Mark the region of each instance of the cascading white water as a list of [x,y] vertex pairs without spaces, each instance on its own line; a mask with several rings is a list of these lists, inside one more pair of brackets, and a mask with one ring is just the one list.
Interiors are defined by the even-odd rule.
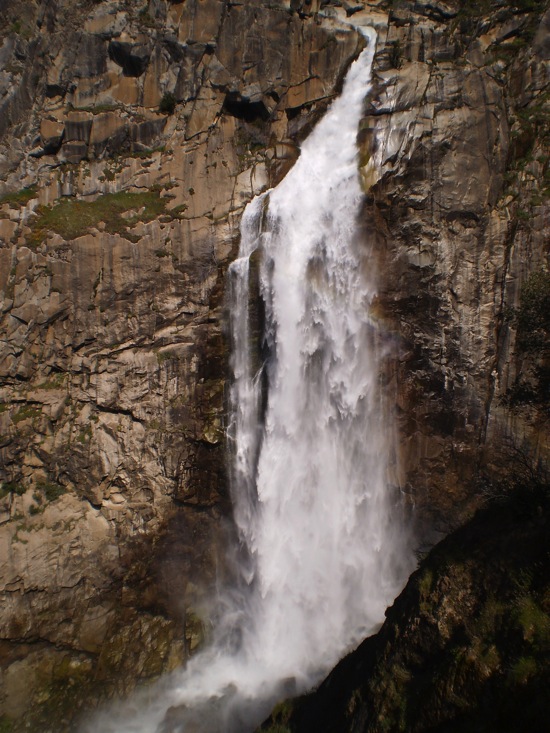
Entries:
[[[365,247],[357,235],[357,220],[362,198],[358,172],[356,136],[364,98],[368,90],[375,40],[374,32],[368,31],[368,47],[350,69],[342,92],[302,147],[300,158],[279,186],[252,201],[242,218],[240,258],[230,267],[234,382],[232,393],[234,460],[232,486],[236,524],[246,559],[241,567],[241,591],[232,595],[212,644],[181,671],[119,709],[98,716],[85,730],[94,732],[151,733],[158,731],[196,731],[215,733],[252,730],[281,691],[299,692],[314,684],[355,642],[374,630],[404,580],[403,548],[387,488],[387,440],[378,382],[376,355],[377,331],[368,314],[373,291],[365,263]],[[265,364],[259,364],[249,317],[251,255],[254,251],[265,310]]]

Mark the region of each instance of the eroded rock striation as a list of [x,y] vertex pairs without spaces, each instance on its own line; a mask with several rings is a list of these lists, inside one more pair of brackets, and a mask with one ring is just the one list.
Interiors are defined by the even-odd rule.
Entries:
[[[375,224],[379,279],[379,315],[394,346],[388,365],[389,390],[393,390],[400,441],[395,482],[410,495],[423,529],[445,531],[467,518],[485,469],[515,470],[502,456],[508,442],[535,460],[548,461],[548,353],[549,322],[542,314],[549,306],[548,107],[550,14],[546,4],[392,3],[377,62],[375,90],[369,99],[363,124],[362,172],[367,194],[364,219]],[[540,337],[531,348],[524,348],[528,331],[537,331]]]

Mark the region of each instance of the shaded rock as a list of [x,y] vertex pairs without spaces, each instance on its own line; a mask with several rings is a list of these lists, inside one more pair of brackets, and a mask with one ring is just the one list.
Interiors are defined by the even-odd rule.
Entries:
[[124,144],[128,136],[128,129],[127,122],[114,112],[108,112],[98,115],[94,115],[89,140],[90,146],[94,155],[99,156],[103,150],[107,149],[113,152],[124,149]]
[[92,114],[88,112],[73,111],[68,113],[65,123],[65,138],[67,142],[80,141],[87,143],[89,142],[94,118]]
[[54,155],[59,151],[65,134],[64,124],[57,120],[42,119],[40,128],[41,142],[45,154]]
[[147,146],[153,146],[162,134],[167,121],[163,118],[157,118],[133,125],[130,129],[130,133],[132,141]]
[[[362,171],[367,193],[366,220],[374,222],[380,290],[377,303],[396,355],[387,362],[389,384],[393,386],[401,437],[401,487],[414,501],[423,534],[436,528],[444,531],[464,519],[476,497],[476,478],[483,463],[483,448],[511,428],[501,409],[503,396],[510,384],[504,364],[514,362],[514,345],[505,334],[504,311],[518,297],[514,284],[526,277],[520,254],[542,264],[545,225],[531,227],[528,234],[519,234],[509,202],[510,180],[515,177],[517,156],[547,147],[547,143],[514,132],[510,125],[512,110],[521,108],[531,68],[544,63],[527,42],[517,64],[510,59],[502,76],[496,72],[491,54],[468,60],[454,52],[477,44],[476,35],[490,27],[506,35],[505,28],[492,14],[472,16],[471,24],[453,25],[444,33],[431,9],[399,6],[375,60],[374,95],[368,104],[361,134],[364,160]],[[526,415],[528,425],[517,437],[518,443],[530,442],[533,456],[548,455],[548,434]],[[542,21],[536,9],[531,19],[533,29]],[[515,83],[525,73],[523,88]],[[521,152],[513,152],[521,140]]]
[[73,70],[74,76],[85,77],[90,77],[100,75],[106,71],[107,65],[107,45],[101,36],[93,34],[83,33],[78,40],[78,53],[75,59],[75,64]]
[[132,44],[124,42],[114,41],[110,41],[108,49],[109,57],[117,64],[122,67],[124,75],[132,77],[138,77],[145,73],[151,56],[151,51],[150,47],[140,44]]
[[226,95],[223,105],[223,111],[226,113],[250,123],[258,120],[265,121],[269,118],[269,111],[263,101],[251,101],[249,98],[243,97],[238,93],[234,92]]

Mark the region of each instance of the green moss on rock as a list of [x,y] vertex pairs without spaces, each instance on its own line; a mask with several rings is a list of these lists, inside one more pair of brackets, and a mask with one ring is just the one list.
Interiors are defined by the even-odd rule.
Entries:
[[66,240],[72,240],[85,234],[90,228],[95,227],[102,221],[105,226],[105,230],[113,234],[117,233],[127,235],[130,228],[139,222],[150,222],[165,213],[167,200],[161,197],[159,189],[152,189],[144,192],[132,192],[124,191],[100,196],[93,201],[84,201],[73,198],[64,198],[51,207],[38,207],[37,216],[31,224],[32,233],[28,239],[28,244],[37,245],[45,238],[48,232],[56,232]]

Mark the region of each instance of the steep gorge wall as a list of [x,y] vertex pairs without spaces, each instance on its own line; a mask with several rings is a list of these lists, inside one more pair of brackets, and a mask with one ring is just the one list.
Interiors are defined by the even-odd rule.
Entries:
[[[525,464],[548,460],[549,442],[548,405],[548,317],[550,286],[548,267],[550,225],[548,205],[549,49],[550,14],[545,3],[395,3],[389,8],[389,24],[380,31],[384,43],[376,57],[376,85],[368,104],[362,130],[362,170],[368,194],[365,209],[366,222],[375,222],[380,288],[378,314],[391,342],[387,379],[395,397],[395,416],[399,426],[400,444],[395,481],[414,503],[421,533],[445,532],[468,516],[491,475],[519,472]],[[522,292],[531,290],[537,303],[530,317],[517,317]],[[537,348],[524,349],[527,331],[538,331]]]
[[358,34],[295,12],[285,3],[227,3],[216,0],[188,0],[183,3],[24,3],[9,5],[3,19],[1,55],[0,236],[1,343],[0,348],[1,559],[0,630],[0,713],[37,728],[54,720],[62,727],[88,697],[117,694],[182,662],[201,639],[203,596],[225,570],[217,565],[225,518],[230,513],[225,462],[227,343],[224,333],[225,270],[237,251],[239,218],[249,198],[278,179],[296,156],[295,143],[326,106],[362,43]]

